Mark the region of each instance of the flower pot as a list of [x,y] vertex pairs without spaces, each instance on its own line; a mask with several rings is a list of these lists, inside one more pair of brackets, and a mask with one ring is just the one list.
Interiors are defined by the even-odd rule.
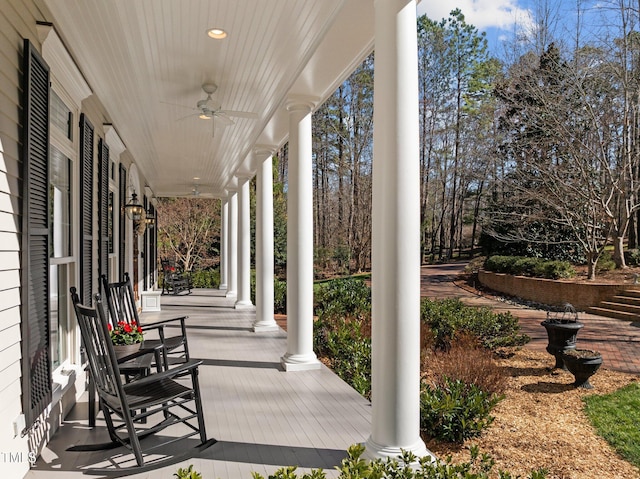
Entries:
[[546,320],[540,323],[546,329],[548,337],[548,344],[546,348],[547,352],[555,357],[556,361],[554,368],[566,369],[563,360],[562,354],[564,351],[576,348],[576,338],[578,331],[585,325],[578,321],[562,322]]
[[603,362],[602,357],[598,352],[588,350],[584,350],[574,349],[576,350],[564,352],[562,356],[567,369],[574,375],[575,379],[574,386],[587,389],[593,388],[588,379],[599,369]]

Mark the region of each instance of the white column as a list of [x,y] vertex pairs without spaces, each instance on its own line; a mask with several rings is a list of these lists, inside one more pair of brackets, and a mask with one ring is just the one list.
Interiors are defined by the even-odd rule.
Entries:
[[375,0],[375,42],[376,46],[374,96],[374,136],[372,230],[372,432],[365,445],[367,458],[398,457],[404,449],[419,456],[431,455],[420,436],[420,227],[418,79],[417,64],[416,6],[415,0]]
[[228,199],[224,197],[221,201],[221,220],[220,243],[220,264],[219,268],[220,276],[220,281],[219,290],[227,290],[227,246],[228,224]]
[[238,177],[238,216],[237,253],[238,258],[237,275],[238,279],[237,284],[238,288],[237,300],[235,304],[235,309],[253,309],[250,294],[250,240],[251,236],[250,227],[250,199],[249,176]]
[[259,150],[254,152],[257,163],[256,194],[256,319],[253,326],[255,332],[272,331],[279,329],[274,317],[274,236],[273,213],[273,190],[272,151]]
[[294,99],[286,105],[289,112],[289,156],[287,212],[287,351],[281,361],[285,371],[305,370],[320,368],[320,364],[313,350],[313,220],[312,197],[312,141],[311,118],[313,103],[302,99]]
[[237,191],[230,191],[228,203],[228,226],[227,249],[228,254],[227,267],[227,290],[226,297],[233,298],[237,297],[237,275],[238,261],[237,248],[238,226],[238,196]]

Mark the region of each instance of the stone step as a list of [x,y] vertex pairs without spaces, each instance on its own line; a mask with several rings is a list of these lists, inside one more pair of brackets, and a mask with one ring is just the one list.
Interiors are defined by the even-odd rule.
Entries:
[[628,321],[640,321],[640,315],[636,313],[623,310],[614,309],[598,306],[587,308],[586,313],[617,319]]
[[634,296],[629,295],[627,291],[613,297],[609,300],[607,302],[619,303],[634,306],[640,306],[640,295]]
[[640,290],[632,289],[628,289],[618,294],[625,297],[633,298],[636,298],[640,299]]
[[617,301],[613,299],[609,301],[603,301],[596,306],[605,309],[635,314],[640,317],[640,304],[633,304],[622,302]]

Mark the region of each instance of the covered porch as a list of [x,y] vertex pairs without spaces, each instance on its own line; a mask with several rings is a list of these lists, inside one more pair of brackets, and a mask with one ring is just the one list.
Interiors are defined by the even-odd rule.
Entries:
[[[77,287],[83,304],[91,305],[103,275],[114,281],[129,272],[137,295],[157,291],[157,233],[152,230],[158,198],[197,196],[221,200],[221,291],[170,299],[191,304],[171,306],[168,296],[161,307],[190,313],[194,357],[202,357],[209,434],[221,443],[209,449],[205,477],[242,477],[236,470],[220,473],[214,464],[257,464],[333,467],[353,442],[365,442],[367,458],[395,457],[404,449],[421,456],[429,454],[419,434],[420,188],[416,0],[327,0],[322,2],[233,0],[122,0],[0,0],[0,49],[8,77],[0,83],[0,170],[4,243],[10,250],[2,252],[3,343],[5,424],[0,431],[0,447],[20,458],[42,456],[32,473],[26,460],[12,465],[16,477],[47,477],[59,469],[67,478],[104,459],[97,453],[67,453],[67,445],[92,441],[102,430],[88,430],[83,404],[86,365],[69,295],[70,287]],[[375,48],[374,132],[372,150],[372,406],[339,381],[320,363],[313,350],[314,237],[312,184],[314,176],[312,114]],[[273,313],[274,254],[272,156],[287,145],[286,224],[287,335],[277,327]],[[250,181],[256,177],[255,233],[250,224]],[[252,260],[256,270],[255,305],[250,294]]]
[[[265,476],[281,466],[297,465],[303,468],[322,468],[330,472],[346,455],[346,449],[352,444],[364,442],[371,431],[371,404],[324,366],[318,369],[289,374],[284,371],[280,363],[281,352],[286,349],[286,332],[279,328],[274,331],[253,333],[254,312],[234,309],[235,300],[226,298],[223,290],[198,289],[188,296],[163,296],[162,313],[143,313],[147,320],[163,315],[188,315],[187,325],[192,358],[203,359],[199,374],[208,436],[217,440],[215,444],[200,452],[195,449],[196,440],[173,443],[170,455],[179,454],[187,448],[194,448],[174,464],[155,469],[151,455],[144,459],[150,464],[132,476],[138,478],[173,478],[177,468],[191,464],[205,479],[250,478],[252,470]],[[87,399],[85,394],[73,409],[26,477],[30,479],[87,477],[85,473],[101,475],[99,469],[105,469],[105,475],[113,477],[131,473],[117,469],[135,466],[135,459],[123,448],[90,452],[70,452],[67,447],[106,442],[108,438],[102,415],[98,415],[95,430],[87,426]]]

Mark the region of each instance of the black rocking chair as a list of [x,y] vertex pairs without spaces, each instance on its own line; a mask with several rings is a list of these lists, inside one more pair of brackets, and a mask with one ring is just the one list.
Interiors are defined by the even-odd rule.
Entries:
[[[121,445],[129,449],[134,455],[138,466],[144,466],[143,451],[140,440],[145,437],[177,424],[183,424],[188,427],[177,428],[182,435],[178,437],[169,436],[160,444],[156,442],[144,452],[172,442],[199,435],[200,441],[198,448],[205,446],[207,440],[198,381],[198,367],[202,361],[190,360],[174,368],[135,379],[123,384],[114,348],[110,339],[105,312],[99,295],[96,295],[96,307],[92,308],[79,304],[74,304],[92,375],[94,379],[110,438],[113,444],[108,444],[105,448]],[[191,376],[191,381],[185,382],[185,374]],[[179,383],[174,379],[178,377],[184,377]],[[137,353],[143,355],[149,353],[143,350]]]
[[[131,282],[129,274],[125,272],[123,281],[110,283],[105,275],[101,276],[103,288],[108,308],[111,325],[115,328],[120,321],[130,324],[134,322],[141,327],[144,332],[155,330],[158,335],[158,339],[149,339],[145,337],[143,344],[145,349],[154,349],[162,346],[164,368],[168,369],[171,358],[171,363],[177,363],[190,361],[185,321],[189,316],[175,317],[146,325],[140,323]],[[165,336],[165,328],[179,322],[180,334],[173,336]]]

